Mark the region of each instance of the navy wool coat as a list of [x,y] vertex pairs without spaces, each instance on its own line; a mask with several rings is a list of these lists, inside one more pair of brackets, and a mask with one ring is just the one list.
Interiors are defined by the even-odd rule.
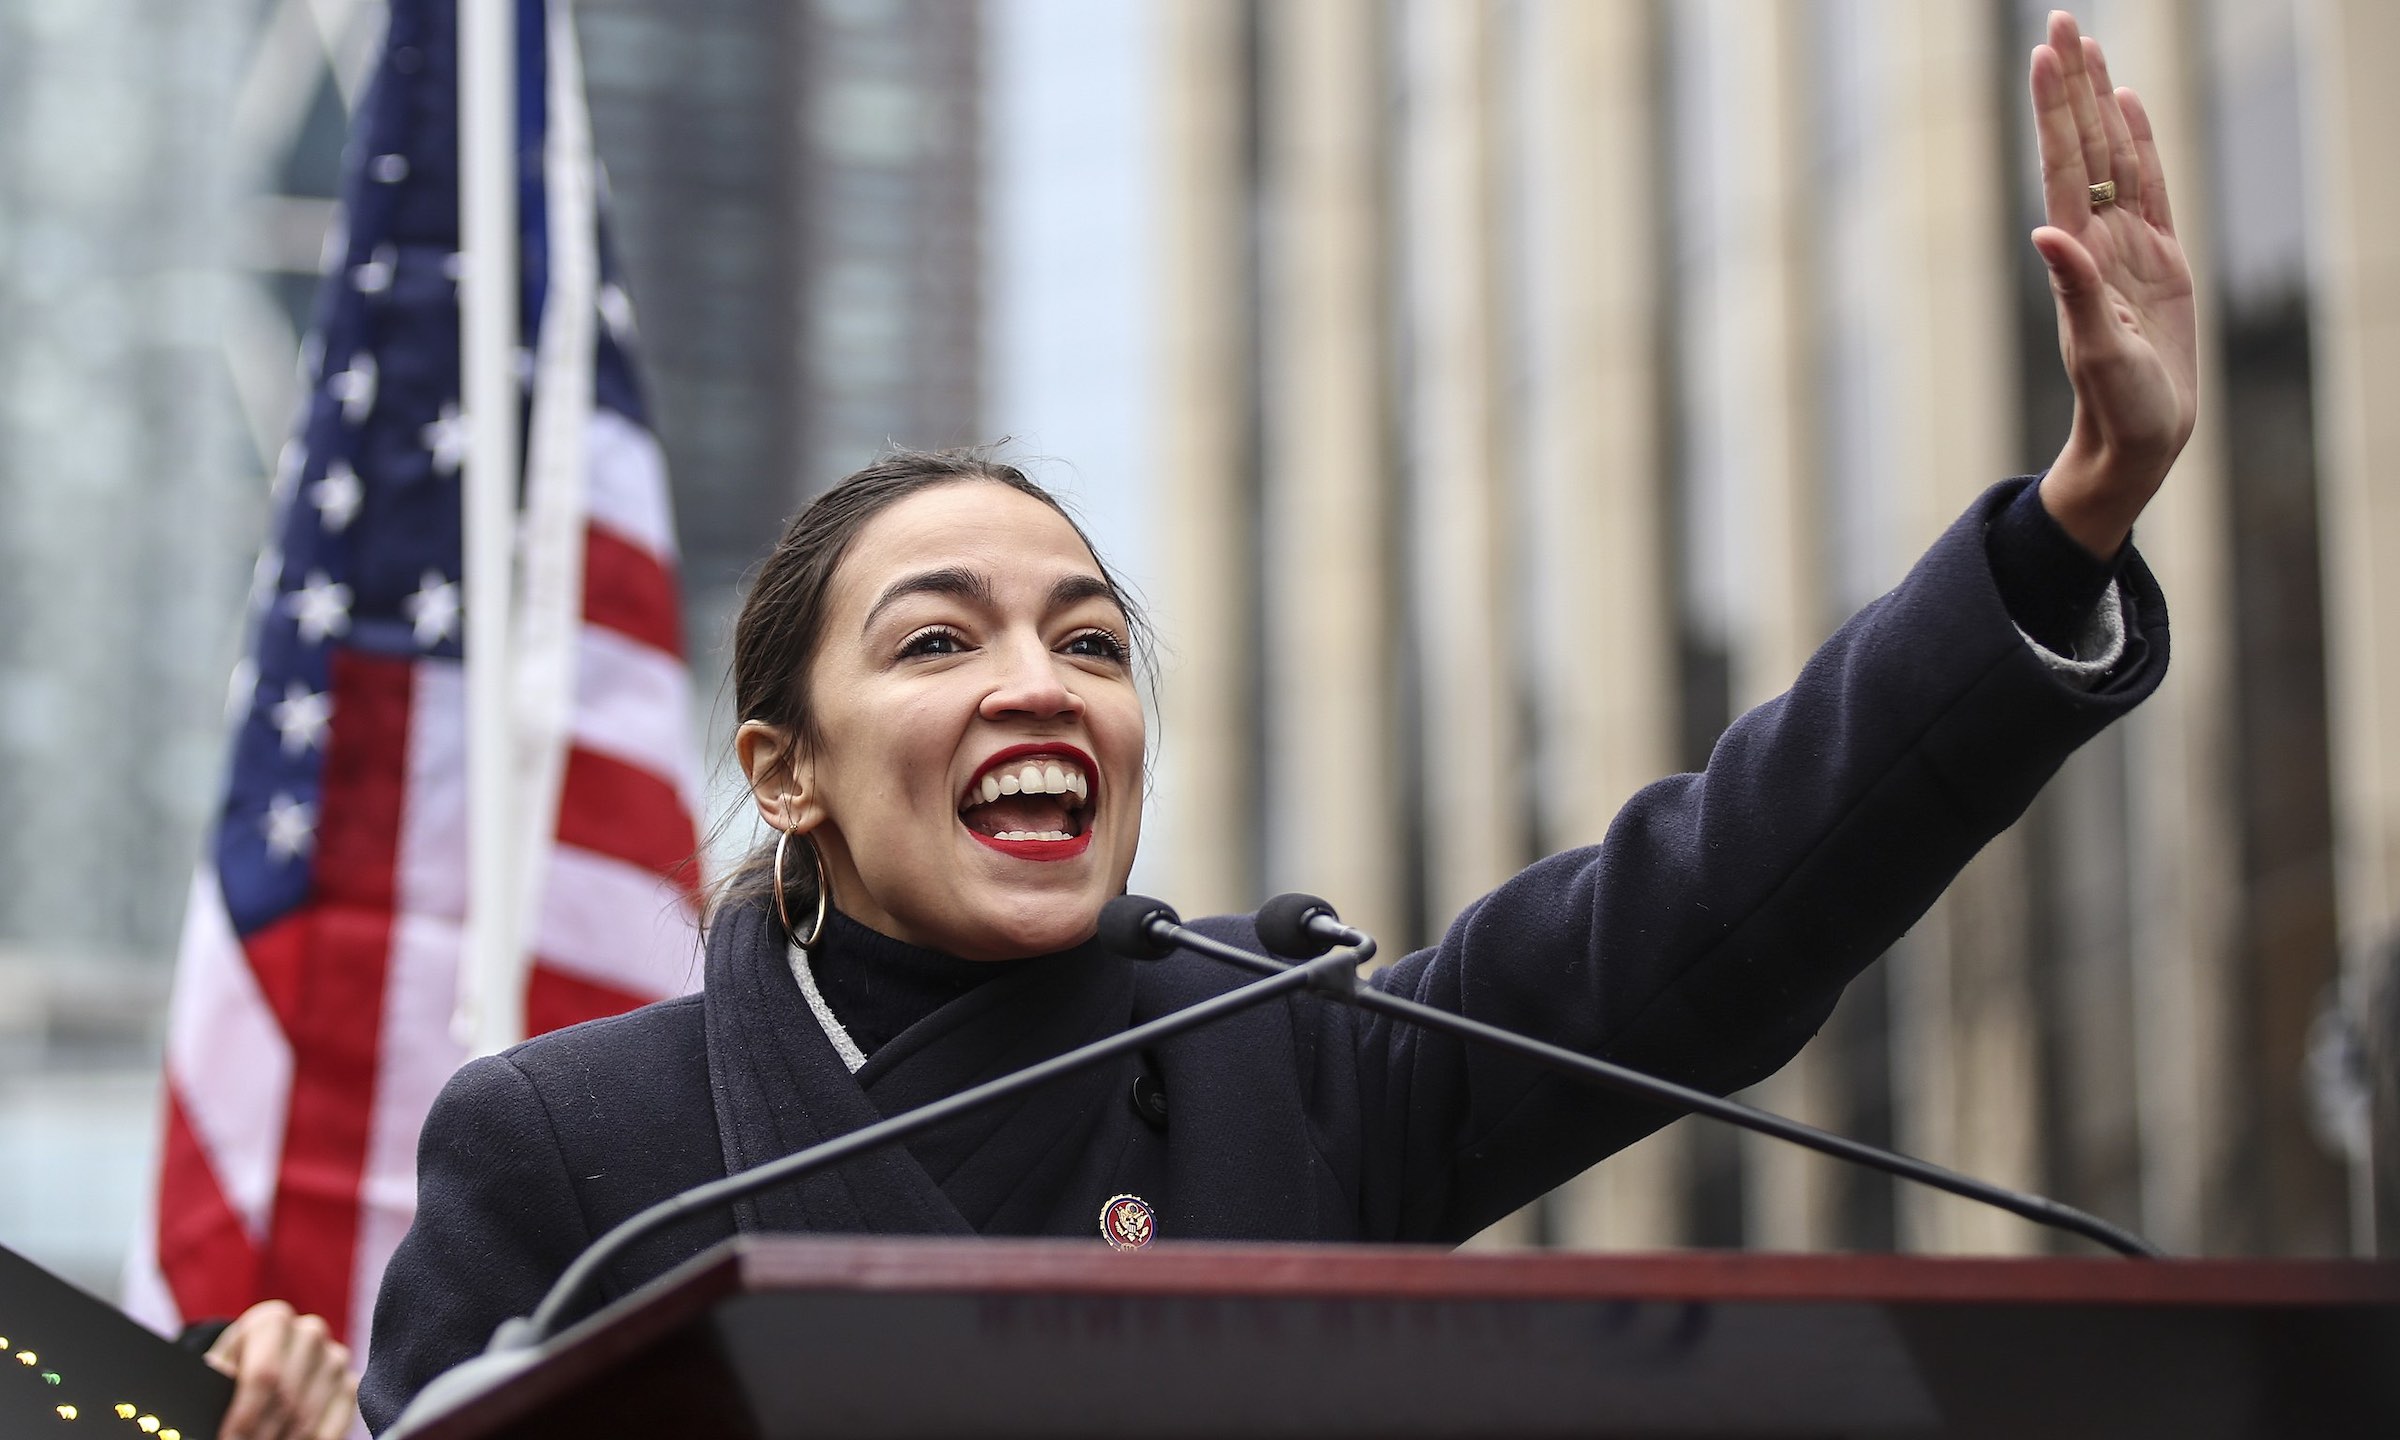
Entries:
[[[1987,492],[1893,591],[1858,614],[1814,656],[1790,692],[1737,720],[1700,773],[1661,780],[1627,803],[1600,845],[1548,857],[1465,909],[1441,940],[1378,973],[1379,987],[1717,1092],[1733,1091],[1773,1073],[1822,1025],[1847,981],[1898,938],[1987,840],[2017,818],[2071,750],[2155,687],[2167,661],[2165,605],[2137,557],[2110,594],[2126,621],[2126,652],[2096,686],[2069,683],[2020,636],[1994,587],[1982,531],[2017,488]],[[1097,1237],[1103,1202],[1129,1192],[1153,1205],[1161,1239],[1456,1243],[1673,1117],[1488,1050],[1298,994],[1245,1013],[652,1238],[606,1271],[605,1295],[620,1296],[736,1231]],[[1130,962],[1092,947],[1020,962],[904,1031],[850,1075],[797,990],[779,928],[759,909],[735,909],[712,924],[702,992],[544,1036],[462,1068],[439,1097],[421,1136],[417,1219],[385,1271],[360,1406],[379,1431],[430,1378],[477,1353],[501,1320],[529,1312],[572,1257],[614,1224],[684,1188],[753,1166],[1236,986],[1248,977],[1207,959]],[[1142,1072],[1171,1099],[1163,1119],[1130,1100]],[[1220,937],[1255,946],[1245,919],[1201,922]]]

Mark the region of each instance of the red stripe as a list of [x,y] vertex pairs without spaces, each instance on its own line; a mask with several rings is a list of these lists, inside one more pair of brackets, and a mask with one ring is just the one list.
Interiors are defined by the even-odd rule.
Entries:
[[301,1000],[309,957],[307,913],[305,907],[241,939],[243,952],[262,994],[286,1037],[297,1034],[302,1023]]
[[331,677],[337,723],[325,763],[311,903],[285,923],[305,927],[294,1020],[286,1029],[293,1047],[292,1090],[275,1209],[260,1280],[262,1291],[327,1318],[339,1333],[349,1328],[361,1192],[366,1161],[393,919],[399,822],[406,788],[407,741],[414,668],[407,660],[335,651]]
[[679,791],[656,774],[614,758],[579,748],[570,748],[562,787],[558,841],[633,864],[660,875],[696,897],[698,880],[696,827]]
[[261,1297],[258,1252],[225,1194],[184,1109],[178,1089],[170,1079],[164,1094],[165,1132],[162,1154],[155,1242],[160,1269],[183,1321],[234,1316]]
[[675,571],[648,551],[601,526],[586,527],[584,617],[587,622],[615,631],[678,658],[683,654],[680,621],[679,584]]
[[650,1002],[655,996],[638,994],[555,970],[537,961],[529,973],[526,994],[526,1034],[535,1035],[581,1022],[627,1011]]

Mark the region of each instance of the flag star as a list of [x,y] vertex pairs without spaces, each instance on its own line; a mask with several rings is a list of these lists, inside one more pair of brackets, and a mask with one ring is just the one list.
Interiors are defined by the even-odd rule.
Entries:
[[467,266],[466,255],[462,252],[453,252],[444,257],[441,268],[445,277],[455,283],[462,278]]
[[311,487],[310,496],[327,530],[339,533],[358,515],[363,501],[363,485],[347,462],[337,459],[330,464],[324,477]]
[[421,647],[430,647],[451,636],[455,630],[461,613],[460,586],[454,581],[446,581],[438,572],[429,570],[423,573],[420,589],[407,597],[402,602],[404,612],[411,621],[416,641]]
[[311,849],[317,819],[314,806],[280,791],[270,802],[262,821],[269,855],[278,860],[291,860]]
[[322,335],[312,330],[303,340],[296,357],[296,373],[301,385],[313,385],[318,377],[324,358],[324,343]]
[[636,317],[630,298],[622,286],[612,282],[603,286],[598,293],[597,302],[599,312],[611,335],[622,344],[629,344],[637,335]]
[[376,246],[368,261],[352,268],[351,276],[353,284],[360,293],[372,295],[387,292],[391,286],[396,268],[396,248],[389,243]]
[[521,388],[530,388],[535,377],[537,366],[536,354],[532,348],[520,346],[516,351],[514,368],[517,381]]
[[395,184],[406,178],[409,173],[409,164],[405,156],[397,153],[387,153],[374,158],[369,169],[374,181],[385,184]]
[[333,582],[322,570],[311,570],[301,588],[292,592],[286,599],[286,606],[295,618],[301,638],[309,644],[321,643],[328,636],[344,634],[349,629],[352,594],[349,586]]
[[455,473],[464,459],[467,447],[467,421],[454,401],[443,405],[436,419],[421,428],[421,439],[431,454],[435,472],[445,475]]
[[254,567],[250,596],[250,603],[253,609],[262,609],[270,603],[281,582],[283,571],[283,558],[279,547],[270,543],[261,550]]
[[359,424],[372,412],[378,392],[379,371],[373,352],[363,348],[354,354],[348,367],[328,380],[327,390],[340,404],[345,422],[355,426]]
[[271,719],[279,733],[284,754],[296,756],[321,746],[328,730],[333,707],[331,694],[324,692],[313,692],[304,684],[295,681],[288,683],[284,698],[272,707]]

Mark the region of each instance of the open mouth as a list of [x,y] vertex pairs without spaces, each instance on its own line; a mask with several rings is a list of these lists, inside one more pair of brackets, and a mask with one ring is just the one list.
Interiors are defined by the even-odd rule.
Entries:
[[1083,852],[1091,842],[1095,766],[1088,755],[1070,746],[1028,744],[1007,748],[985,762],[959,799],[959,817],[970,833],[987,846],[1023,859],[1066,859]]

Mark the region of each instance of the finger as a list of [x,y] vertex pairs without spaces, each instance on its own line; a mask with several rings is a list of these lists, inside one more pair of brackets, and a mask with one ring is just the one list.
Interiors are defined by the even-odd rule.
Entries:
[[220,1431],[225,1440],[251,1440],[276,1433],[271,1420],[286,1332],[293,1315],[288,1303],[266,1300],[245,1311],[219,1337],[206,1356],[210,1364],[235,1379],[235,1392]]
[[2088,73],[2092,76],[2095,99],[2108,149],[2108,177],[2115,181],[2122,196],[2131,197],[2139,193],[2143,177],[2139,157],[2126,119],[2121,109],[2100,43],[2088,36],[2083,41]]
[[339,1440],[350,1432],[358,1417],[356,1400],[357,1378],[350,1370],[348,1352],[342,1350],[338,1386],[319,1415],[314,1430],[310,1432],[310,1440]]
[[2158,155],[2153,128],[2143,103],[2135,91],[2125,88],[2115,92],[2141,164],[2142,180],[2139,201],[2143,217],[2152,225],[2173,235],[2174,227],[2164,169]]
[[2068,335],[2064,338],[2077,345],[2088,345],[2106,335],[2114,326],[2101,276],[2092,255],[2076,238],[2055,226],[2044,226],[2033,231],[2032,240],[2045,265]]
[[2052,11],[2049,18],[2048,43],[2061,61],[2069,107],[2074,119],[2086,175],[2094,182],[2110,177],[2107,142],[2084,53],[2083,41],[2073,16],[2065,11]]
[[285,1433],[293,1436],[312,1435],[341,1381],[342,1366],[335,1362],[334,1351],[338,1348],[324,1319],[313,1314],[301,1317],[290,1326],[282,1369],[284,1380],[278,1395]]
[[2063,73],[2056,53],[2047,44],[2034,48],[2029,83],[2035,110],[2042,172],[2045,219],[2052,225],[2072,230],[2079,229],[2089,217],[2089,199],[2080,143],[2066,95]]
[[251,1328],[230,1355],[236,1388],[220,1432],[225,1440],[280,1440],[283,1433],[280,1393],[284,1383],[282,1327],[263,1325]]

